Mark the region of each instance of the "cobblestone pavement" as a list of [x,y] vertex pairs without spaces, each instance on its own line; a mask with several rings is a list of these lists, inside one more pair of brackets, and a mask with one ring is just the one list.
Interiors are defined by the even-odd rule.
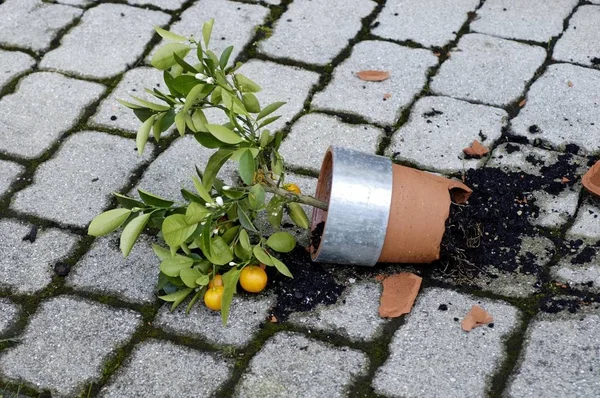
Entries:
[[[114,99],[160,82],[161,76],[149,67],[149,58],[160,41],[152,26],[170,27],[182,34],[200,34],[201,23],[214,16],[217,51],[231,42],[246,74],[263,86],[260,101],[287,100],[276,126],[287,134],[281,149],[304,191],[313,191],[324,148],[333,143],[394,158],[398,162],[457,177],[468,168],[492,168],[540,176],[567,153],[580,174],[600,153],[600,2],[596,0],[201,0],[0,0],[0,396],[197,397],[201,396],[288,397],[385,396],[420,397],[600,397],[600,202],[581,188],[580,182],[555,194],[534,191],[541,212],[534,221],[543,234],[524,243],[541,271],[535,275],[507,273],[461,283],[427,277],[411,314],[387,321],[377,316],[380,283],[353,270],[334,268],[333,273],[346,288],[336,304],[292,314],[287,322],[270,323],[266,316],[278,299],[268,288],[263,295],[235,298],[228,326],[223,329],[217,314],[198,306],[187,316],[180,311],[170,312],[155,296],[157,265],[149,248],[155,238],[145,237],[124,261],[112,236],[94,239],[86,235],[86,226],[95,215],[114,206],[110,192],[128,192],[137,186],[176,199],[195,162],[203,166],[211,152],[173,135],[158,144],[149,144],[143,158],[134,153],[138,121]],[[458,322],[475,303],[493,314],[495,324],[463,333]],[[461,151],[476,138],[493,150],[483,159],[465,159]],[[353,74],[362,69],[389,70],[391,78],[379,83],[360,81]],[[572,242],[569,251],[548,253],[556,242]],[[234,169],[224,169],[225,179],[237,179]],[[400,271],[406,266],[381,266],[381,271]]]

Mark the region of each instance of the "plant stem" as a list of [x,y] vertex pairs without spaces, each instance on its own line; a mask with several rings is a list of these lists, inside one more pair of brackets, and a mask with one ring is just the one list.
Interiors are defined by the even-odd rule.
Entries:
[[327,211],[328,209],[328,204],[311,196],[300,194],[296,194],[286,190],[270,184],[263,184],[264,190],[276,194],[285,198],[292,202],[296,202],[308,205]]

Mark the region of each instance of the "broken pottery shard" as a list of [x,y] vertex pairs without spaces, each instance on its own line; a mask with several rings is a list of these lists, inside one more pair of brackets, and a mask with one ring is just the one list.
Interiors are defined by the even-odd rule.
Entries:
[[379,313],[381,317],[397,317],[404,314],[408,314],[411,310],[421,285],[422,278],[414,274],[405,272],[390,276],[383,280],[383,290],[380,301]]
[[390,76],[389,72],[385,71],[369,70],[366,70],[358,72],[357,71],[356,76],[360,79],[366,81],[373,81],[377,82],[387,80]]
[[463,151],[467,156],[480,158],[488,153],[489,153],[489,149],[481,144],[478,140],[474,140],[470,146],[471,147],[464,148]]
[[585,188],[593,194],[600,197],[600,161],[598,161],[586,172],[582,179],[582,183]]
[[461,326],[464,331],[471,331],[473,328],[491,323],[493,322],[493,317],[486,311],[481,307],[475,304],[467,314],[461,323]]

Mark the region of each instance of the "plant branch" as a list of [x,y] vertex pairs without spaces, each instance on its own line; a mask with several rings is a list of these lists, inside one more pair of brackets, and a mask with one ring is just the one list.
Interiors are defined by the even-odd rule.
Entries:
[[271,184],[262,184],[265,190],[283,197],[290,201],[304,204],[308,205],[327,211],[328,209],[328,204],[311,196],[300,194],[296,194]]

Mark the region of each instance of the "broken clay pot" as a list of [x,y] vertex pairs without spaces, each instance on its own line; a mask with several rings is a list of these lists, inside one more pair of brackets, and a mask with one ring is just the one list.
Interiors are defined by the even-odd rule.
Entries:
[[441,241],[445,230],[445,222],[448,217],[451,200],[463,204],[473,192],[470,188],[459,182],[407,167],[393,164],[389,158],[367,154],[344,148],[332,146],[327,150],[320,172],[316,193],[317,198],[328,203],[328,211],[314,208],[312,220],[312,231],[323,229],[318,246],[310,248],[313,261],[329,263],[372,266],[379,262],[408,263],[431,263],[439,258]]
[[585,173],[582,179],[582,183],[585,188],[593,194],[600,197],[600,161],[598,161]]

